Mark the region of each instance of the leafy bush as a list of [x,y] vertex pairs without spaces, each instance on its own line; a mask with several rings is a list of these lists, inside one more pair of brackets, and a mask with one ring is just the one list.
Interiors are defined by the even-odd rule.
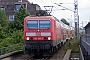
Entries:
[[[29,12],[27,12],[27,11],[22,4],[20,9],[19,9],[20,10],[15,13],[15,18],[14,18],[14,21],[11,22],[8,22],[7,18],[6,18],[5,12],[0,10],[0,48],[2,48],[2,47],[8,47],[8,46],[17,45],[17,47],[19,49],[21,48],[21,44],[23,44],[23,22],[25,17],[29,15]],[[18,45],[17,45],[18,44]]]
[[71,49],[72,51],[72,53],[78,53],[79,51],[80,38],[80,36],[79,36],[75,38],[75,41],[74,39],[70,40],[64,45],[64,49],[66,50]]

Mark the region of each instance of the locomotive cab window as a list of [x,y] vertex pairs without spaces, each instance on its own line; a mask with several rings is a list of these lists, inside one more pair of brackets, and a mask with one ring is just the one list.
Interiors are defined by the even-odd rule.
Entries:
[[40,20],[39,23],[39,28],[50,28],[50,20]]
[[27,28],[38,28],[38,20],[27,20],[26,25],[27,23]]

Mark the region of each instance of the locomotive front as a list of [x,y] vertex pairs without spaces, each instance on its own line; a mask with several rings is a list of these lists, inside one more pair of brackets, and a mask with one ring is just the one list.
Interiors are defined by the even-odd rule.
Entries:
[[24,41],[25,51],[27,54],[36,56],[39,55],[47,56],[51,54],[52,44],[53,44],[52,40],[54,37],[52,35],[53,29],[50,27],[52,27],[51,23],[52,25],[52,20],[50,18],[40,17],[29,17],[31,16],[27,17],[24,19]]

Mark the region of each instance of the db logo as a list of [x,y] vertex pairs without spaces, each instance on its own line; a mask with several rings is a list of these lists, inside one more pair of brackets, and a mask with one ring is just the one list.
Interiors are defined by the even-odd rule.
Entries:
[[39,36],[41,35],[39,31],[36,35]]

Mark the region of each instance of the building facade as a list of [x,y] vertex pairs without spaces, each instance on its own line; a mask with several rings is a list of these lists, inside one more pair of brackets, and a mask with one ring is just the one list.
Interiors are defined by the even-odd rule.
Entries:
[[88,22],[88,24],[84,27],[85,29],[85,34],[86,34],[90,35],[90,22]]
[[30,12],[31,15],[35,14],[36,9],[37,10],[41,10],[40,6],[37,4],[30,3],[28,0],[0,0],[0,5],[2,10],[4,10],[9,21],[10,19],[10,21],[14,20],[14,13],[19,10],[19,9],[21,5],[22,4],[23,4],[27,11]]

